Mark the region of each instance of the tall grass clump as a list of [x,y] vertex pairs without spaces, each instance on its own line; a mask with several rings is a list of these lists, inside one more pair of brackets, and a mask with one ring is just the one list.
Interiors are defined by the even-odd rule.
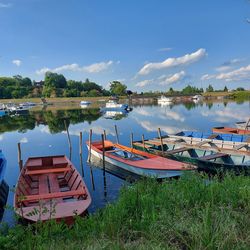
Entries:
[[119,249],[249,249],[250,241],[250,178],[246,176],[227,176],[222,180],[215,178],[211,180],[193,174],[185,176],[178,180],[170,180],[160,183],[151,179],[142,180],[131,186],[125,187],[121,190],[120,197],[116,203],[107,205],[106,208],[94,214],[84,218],[77,217],[73,227],[68,227],[62,223],[58,225],[54,222],[25,226],[18,225],[12,228],[3,228],[0,238],[0,249]]

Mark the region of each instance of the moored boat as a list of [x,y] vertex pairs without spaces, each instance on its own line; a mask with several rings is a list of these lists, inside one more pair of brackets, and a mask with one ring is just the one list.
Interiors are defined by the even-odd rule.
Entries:
[[0,151],[0,208],[3,208],[5,206],[7,199],[9,190],[9,186],[7,184],[4,179],[6,168],[7,162],[1,150]]
[[[192,145],[186,146],[181,142],[167,142],[163,140],[161,145],[160,140],[152,140],[138,141],[133,143],[134,148],[151,153],[175,160],[193,164],[198,166],[198,170],[204,171],[210,173],[215,173],[222,170],[232,170],[236,172],[243,172],[246,174],[250,174],[250,151],[245,151],[244,154],[234,151],[234,154],[230,154],[225,152],[221,152],[221,150],[213,148],[199,148],[199,145],[193,146]],[[163,151],[162,148],[162,144],[163,146]]]
[[128,104],[123,104],[119,103],[115,100],[109,100],[105,105],[104,111],[105,110],[111,110],[109,111],[116,110],[129,110]]
[[168,103],[172,103],[172,98],[164,97],[166,96],[162,96],[156,100],[159,102],[157,103],[161,104]]
[[175,136],[195,138],[208,139],[213,139],[225,141],[242,142],[246,142],[250,139],[249,136],[245,135],[233,134],[213,133],[209,132],[189,131],[182,131],[175,134]]
[[250,119],[248,122],[244,121],[237,122],[235,123],[236,127],[242,129],[246,129],[250,130]]
[[250,135],[250,130],[246,129],[242,129],[227,127],[215,127],[211,130],[215,133],[229,134],[240,135]]
[[[181,175],[186,171],[194,170],[196,167],[190,164],[183,163],[144,152],[118,144],[115,144],[110,141],[105,140],[104,143],[105,161],[139,176],[145,176],[158,178],[162,178],[177,177]],[[91,154],[92,154],[100,159],[102,159],[103,150],[102,141],[97,141],[91,143]],[[87,141],[87,146],[90,151],[89,143]]]
[[14,207],[17,214],[23,218],[31,222],[44,221],[52,219],[60,220],[64,220],[68,223],[72,223],[74,216],[83,214],[87,209],[92,201],[88,190],[81,176],[72,163],[68,159],[66,156],[60,155],[58,156],[36,157],[29,158],[20,173],[16,189],[14,200]]

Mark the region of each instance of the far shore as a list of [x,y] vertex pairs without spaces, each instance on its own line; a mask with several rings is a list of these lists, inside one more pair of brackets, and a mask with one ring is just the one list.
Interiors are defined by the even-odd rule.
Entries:
[[[74,105],[78,104],[83,100],[93,102],[105,102],[109,100],[110,96],[101,96],[97,97],[63,97],[45,98],[47,103],[51,105]],[[228,98],[234,94],[241,93],[239,92],[207,92],[202,94],[205,100],[222,100]],[[0,99],[0,103],[14,103],[19,104],[17,103],[32,102],[38,104],[43,104],[43,103],[41,98],[23,98],[21,99]],[[156,101],[159,96],[160,95],[154,95],[150,96],[144,95],[138,95],[136,96],[132,96],[130,97],[130,101],[136,102],[142,100],[151,102]],[[166,93],[166,96],[172,97],[176,100],[180,101],[181,100],[185,101],[190,100],[193,95],[167,95]],[[250,95],[250,90],[248,90],[244,91],[244,93],[247,98],[245,99],[249,99]],[[119,98],[122,100],[129,100],[129,96],[120,96]]]

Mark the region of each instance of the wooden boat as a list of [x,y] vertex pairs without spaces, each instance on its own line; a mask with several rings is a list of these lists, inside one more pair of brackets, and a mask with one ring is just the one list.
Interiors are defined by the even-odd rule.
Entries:
[[73,223],[73,216],[83,214],[89,206],[91,202],[91,198],[88,190],[80,175],[72,163],[68,159],[66,156],[60,155],[58,156],[34,157],[28,159],[21,171],[20,174],[17,185],[14,200],[14,205],[16,213],[23,218],[31,222],[44,221],[52,219],[60,220],[62,219],[69,223]]
[[250,135],[250,130],[244,129],[233,128],[227,127],[215,127],[211,130],[215,133],[228,134],[243,135]]
[[215,133],[207,132],[190,131],[182,131],[174,135],[177,136],[179,136],[184,137],[182,136],[196,138],[209,139],[213,139],[225,141],[244,142],[250,141],[250,137],[248,135],[232,134]]
[[[119,144],[115,144],[110,141],[105,140],[104,145],[105,157],[105,161],[140,176],[146,176],[150,177],[161,178],[176,177],[181,175],[185,171],[189,170],[193,170],[196,168],[190,164],[183,163],[157,156],[131,148]],[[103,150],[102,141],[97,141],[91,143],[91,154],[92,154],[100,159],[102,159]],[[89,149],[89,142],[87,142],[87,146]]]
[[250,119],[248,122],[244,121],[236,122],[235,124],[237,128],[242,129],[246,129],[250,130]]
[[[228,154],[235,154],[250,155],[250,142],[245,142],[225,141],[213,139],[189,137],[172,135],[162,136],[163,149],[165,144],[180,145],[183,147],[198,149],[211,150],[215,152],[222,152]],[[151,145],[154,145],[161,146],[161,140],[158,138],[154,138],[149,140],[145,140],[145,142]]]
[[7,162],[1,150],[0,151],[0,208],[3,208],[5,205],[8,197],[9,187],[7,183],[6,183],[4,179],[6,168]]
[[163,153],[162,151],[161,142],[152,142],[152,140],[145,140],[144,142],[140,141],[134,142],[133,146],[137,149],[158,155],[159,155],[175,160],[192,164],[197,165],[199,171],[204,171],[210,173],[215,173],[222,170],[232,170],[236,172],[244,171],[245,173],[250,174],[250,151],[248,151],[248,154],[239,154],[241,153],[228,154],[224,152],[220,152],[213,149],[206,149],[191,147],[185,147],[181,142],[171,143],[171,142],[163,144]]

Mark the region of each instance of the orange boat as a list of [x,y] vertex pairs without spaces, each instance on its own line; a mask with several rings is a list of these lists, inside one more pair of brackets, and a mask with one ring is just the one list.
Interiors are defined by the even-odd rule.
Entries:
[[[115,144],[110,141],[104,140],[105,156],[105,161],[106,161],[116,166],[140,176],[146,176],[160,178],[164,178],[180,176],[184,171],[197,169],[196,167],[190,164],[184,163],[169,159],[131,148],[119,144]],[[92,142],[91,147],[91,153],[102,160],[103,148],[101,140],[96,142]],[[90,149],[88,141],[86,146]]]
[[230,134],[246,135],[250,135],[250,130],[240,129],[236,128],[224,127],[215,127],[211,130],[215,133]]
[[32,222],[43,221],[54,219],[59,220],[64,219],[69,224],[73,222],[73,216],[83,214],[89,206],[91,202],[91,198],[88,190],[80,174],[66,156],[60,155],[58,156],[34,157],[28,159],[21,171],[20,174],[17,185],[14,200],[14,205],[16,213],[23,218]]

